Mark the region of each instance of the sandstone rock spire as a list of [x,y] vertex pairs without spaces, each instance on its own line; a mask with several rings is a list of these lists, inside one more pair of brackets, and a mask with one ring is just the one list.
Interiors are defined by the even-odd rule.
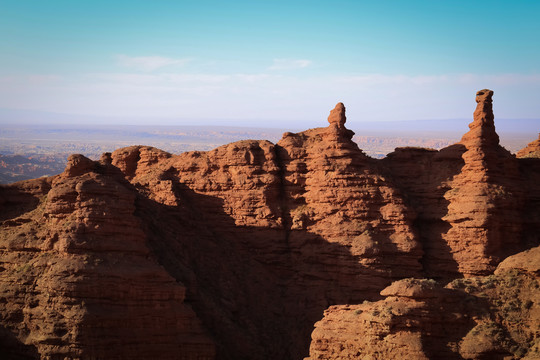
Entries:
[[499,144],[499,138],[495,130],[493,109],[492,102],[493,91],[488,89],[484,89],[476,92],[476,98],[477,106],[474,112],[473,122],[469,124],[470,131],[465,134],[462,138],[461,143],[467,147],[472,146],[491,145],[495,146]]
[[329,127],[324,136],[327,136],[339,142],[344,142],[351,143],[351,140],[354,135],[354,131],[348,130],[345,126],[346,118],[345,113],[346,109],[343,103],[339,102],[330,112],[330,114],[328,117]]
[[329,122],[331,126],[335,126],[340,129],[344,129],[344,125],[346,121],[345,111],[345,107],[343,103],[339,102],[340,103],[337,103],[334,109],[330,111],[330,114],[328,118],[328,122]]
[[[445,199],[449,202],[447,215],[442,219],[452,227],[442,236],[448,245],[458,266],[459,272],[467,276],[483,275],[492,272],[500,261],[519,248],[522,219],[520,213],[523,206],[524,195],[518,165],[513,156],[499,144],[499,138],[495,130],[492,102],[493,91],[486,89],[477,92],[476,97],[477,106],[474,115],[474,121],[469,125],[470,129],[463,137],[460,143],[466,150],[462,156],[464,165],[451,182],[451,191],[446,192]],[[463,239],[468,239],[466,246]]]

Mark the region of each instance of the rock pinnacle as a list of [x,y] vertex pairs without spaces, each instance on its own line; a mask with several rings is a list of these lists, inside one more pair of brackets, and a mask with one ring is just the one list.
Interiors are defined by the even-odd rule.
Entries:
[[346,121],[345,111],[345,107],[343,103],[339,102],[335,107],[334,109],[330,111],[330,114],[328,118],[328,122],[332,125],[335,124],[336,127],[341,129],[344,128],[344,125]]
[[462,138],[461,143],[467,146],[471,146],[490,145],[494,146],[499,144],[499,138],[495,130],[493,108],[492,99],[493,91],[488,89],[484,89],[476,92],[476,100],[477,106],[473,115],[473,122],[469,124],[470,131],[465,134]]

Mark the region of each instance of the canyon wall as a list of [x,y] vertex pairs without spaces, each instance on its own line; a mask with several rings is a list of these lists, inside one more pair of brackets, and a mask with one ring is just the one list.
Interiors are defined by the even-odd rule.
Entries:
[[[152,147],[134,146],[103,154],[101,161],[92,161],[81,155],[72,155],[63,174],[0,187],[0,317],[0,347],[10,358],[205,359],[302,359],[342,359],[363,355],[391,359],[406,353],[415,358],[481,358],[489,353],[532,353],[535,327],[523,336],[512,335],[522,327],[519,317],[529,316],[535,305],[515,314],[511,323],[495,309],[488,315],[475,315],[487,303],[466,307],[462,299],[481,294],[459,288],[472,283],[481,285],[495,275],[486,296],[491,300],[515,290],[505,288],[505,276],[500,263],[509,256],[540,244],[540,161],[533,156],[515,157],[499,145],[492,109],[492,90],[477,92],[477,108],[468,133],[458,143],[440,151],[401,147],[381,161],[366,156],[351,139],[354,133],[346,128],[345,107],[340,103],[330,112],[328,127],[286,134],[277,144],[262,140],[238,141],[207,152],[197,151],[174,155]],[[492,320],[508,336],[508,347],[478,351],[468,331]],[[536,285],[535,271],[523,270],[517,275],[528,286]],[[537,304],[538,292],[531,291],[519,298]],[[443,330],[449,321],[455,331]]]

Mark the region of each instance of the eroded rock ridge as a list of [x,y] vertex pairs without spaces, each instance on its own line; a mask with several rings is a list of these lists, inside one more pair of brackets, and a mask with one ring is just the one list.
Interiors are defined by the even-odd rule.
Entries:
[[[345,106],[339,102],[328,117],[329,126],[285,135],[277,144],[261,140],[238,141],[207,152],[191,152],[175,155],[148,146],[132,146],[104,154],[99,162],[73,154],[63,174],[0,187],[1,252],[0,277],[1,348],[10,358],[205,359],[303,359],[385,358],[443,359],[533,355],[538,347],[538,272],[534,267],[535,251],[507,257],[540,244],[540,165],[535,157],[519,159],[501,147],[495,130],[491,89],[477,92],[474,120],[460,142],[440,151],[401,147],[381,161],[366,156],[351,139],[354,133],[346,128]],[[505,307],[514,297],[527,304],[508,312]]]

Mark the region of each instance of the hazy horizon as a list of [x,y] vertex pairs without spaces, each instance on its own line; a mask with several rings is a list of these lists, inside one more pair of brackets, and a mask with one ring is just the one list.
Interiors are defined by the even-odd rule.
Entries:
[[0,28],[3,34],[0,46],[0,108],[10,111],[32,111],[77,115],[82,121],[107,124],[112,118],[139,125],[150,119],[187,119],[196,123],[244,126],[252,121],[259,125],[280,122],[301,129],[326,116],[338,101],[347,105],[348,127],[353,128],[366,121],[449,119],[472,119],[475,91],[485,88],[493,89],[495,118],[539,119],[540,112],[540,47],[534,45],[540,36],[540,3],[533,1],[510,3],[501,1],[399,2],[336,1],[331,3],[312,1],[277,1],[270,3],[245,1],[223,2],[104,1],[82,2],[53,0],[46,2],[3,1]]
[[[139,117],[134,119],[130,117],[111,117],[88,115],[44,112],[39,111],[4,109],[0,108],[0,123],[4,126],[63,126],[79,128],[86,126],[91,127],[123,127],[197,127],[203,127],[251,129],[267,129],[271,130],[280,129],[284,131],[302,131],[310,128],[327,126],[326,117],[320,116],[314,119],[294,122],[281,119],[274,119],[270,122],[260,119],[247,119],[243,120],[225,119],[194,119]],[[428,119],[404,120],[400,119],[379,121],[370,120],[354,121],[347,120],[346,126],[351,129],[396,132],[430,131],[435,132],[441,132],[448,131],[462,133],[468,131],[468,125],[472,120],[472,113],[470,118],[452,119]],[[520,133],[530,133],[533,137],[540,129],[540,118],[522,119],[505,119],[495,118],[495,124],[498,131]]]

